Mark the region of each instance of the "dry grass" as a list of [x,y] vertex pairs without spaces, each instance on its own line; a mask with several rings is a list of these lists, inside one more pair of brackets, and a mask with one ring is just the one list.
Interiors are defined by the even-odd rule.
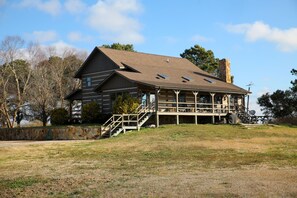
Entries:
[[241,126],[215,125],[169,125],[156,129],[145,129],[138,132],[133,132],[114,138],[96,141],[64,141],[42,142],[0,142],[0,197],[154,197],[231,197],[254,196],[267,197],[272,196],[297,197],[296,185],[297,181],[297,128],[281,126],[266,126],[250,129],[246,129]]

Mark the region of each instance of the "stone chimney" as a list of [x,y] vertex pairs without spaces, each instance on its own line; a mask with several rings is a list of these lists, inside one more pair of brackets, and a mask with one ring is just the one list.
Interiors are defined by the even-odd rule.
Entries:
[[219,61],[219,77],[224,81],[228,83],[232,83],[231,79],[231,75],[230,62],[228,59],[223,59]]

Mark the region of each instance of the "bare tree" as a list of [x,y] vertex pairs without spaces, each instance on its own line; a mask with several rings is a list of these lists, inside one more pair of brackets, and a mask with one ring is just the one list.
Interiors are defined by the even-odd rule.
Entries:
[[[82,60],[80,59],[78,54],[76,50],[72,49],[69,49],[65,48],[62,57],[57,56],[53,56],[49,57],[48,64],[48,68],[49,66],[52,70],[52,77],[55,83],[55,89],[58,94],[57,96],[58,98],[57,102],[59,105],[59,107],[65,107],[65,103],[64,99],[67,94],[72,91],[76,89],[80,86],[80,82],[75,80],[73,77],[75,72],[76,72],[81,65],[82,64]],[[53,50],[51,47],[51,54]]]
[[47,67],[47,64],[44,64],[44,62],[40,62],[38,66],[37,65],[33,71],[32,80],[32,82],[30,88],[30,105],[32,109],[35,113],[36,118],[41,120],[43,124],[43,126],[46,126],[47,120],[49,116],[50,112],[55,106],[55,94],[54,90],[55,84],[53,80],[52,75],[51,68]]
[[[8,127],[14,127],[14,123],[18,112],[25,102],[25,97],[26,97],[31,76],[31,70],[28,63],[22,60],[17,59],[21,57],[21,51],[24,46],[24,40],[17,36],[7,36],[1,43],[0,49],[1,53],[1,63],[3,63],[1,70],[1,75],[2,79],[1,86],[1,110],[2,116],[4,116]],[[12,119],[12,121],[9,120]]]

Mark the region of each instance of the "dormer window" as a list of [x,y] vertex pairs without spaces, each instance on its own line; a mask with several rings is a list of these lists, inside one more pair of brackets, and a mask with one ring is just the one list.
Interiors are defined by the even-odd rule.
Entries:
[[183,82],[187,82],[192,81],[194,80],[190,77],[186,76],[182,76]]
[[215,83],[215,81],[211,79],[207,78],[204,78],[205,81],[209,83]]
[[157,74],[157,78],[160,79],[160,78],[164,79],[168,79],[169,78],[168,75],[164,74]]

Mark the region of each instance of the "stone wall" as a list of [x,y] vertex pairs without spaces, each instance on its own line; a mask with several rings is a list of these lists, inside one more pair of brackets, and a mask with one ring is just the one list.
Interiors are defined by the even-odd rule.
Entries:
[[98,139],[100,136],[100,127],[90,127],[72,126],[68,126],[66,127],[55,127],[51,128],[47,127],[22,128],[15,128],[11,129],[5,128],[0,129],[0,140],[77,140],[94,139]]

